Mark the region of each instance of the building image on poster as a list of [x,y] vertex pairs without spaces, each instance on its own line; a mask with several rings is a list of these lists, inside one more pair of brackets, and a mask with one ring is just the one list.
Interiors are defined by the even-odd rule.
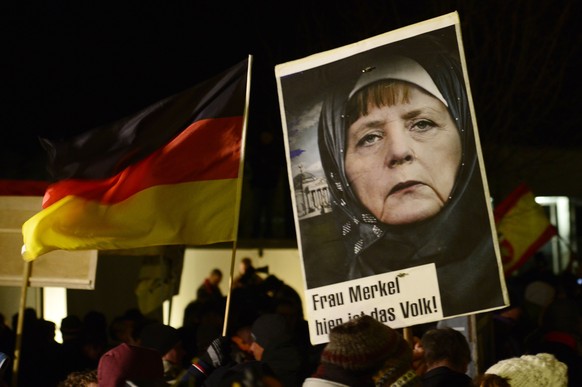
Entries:
[[326,342],[330,327],[362,314],[369,314],[395,328],[496,309],[508,304],[469,86],[457,13],[452,13],[340,48],[276,66],[276,73],[299,249],[302,259],[309,324],[312,343]]

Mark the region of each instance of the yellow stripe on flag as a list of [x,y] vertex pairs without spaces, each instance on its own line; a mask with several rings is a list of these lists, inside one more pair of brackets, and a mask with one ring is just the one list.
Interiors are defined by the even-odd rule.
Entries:
[[238,179],[224,179],[155,186],[141,191],[124,201],[111,205],[105,205],[73,196],[67,196],[37,214],[25,222],[23,226],[24,243],[27,248],[23,253],[24,260],[32,260],[41,255],[53,250],[80,250],[87,249],[108,250],[127,249],[139,247],[174,244],[201,245],[234,240],[235,201]]
[[518,268],[522,265],[556,234],[556,230],[550,222],[545,213],[543,207],[535,202],[535,198],[531,190],[524,186],[521,186],[508,198],[511,202],[501,204],[503,213],[499,213],[499,218],[496,225],[499,238],[504,270],[507,275]]

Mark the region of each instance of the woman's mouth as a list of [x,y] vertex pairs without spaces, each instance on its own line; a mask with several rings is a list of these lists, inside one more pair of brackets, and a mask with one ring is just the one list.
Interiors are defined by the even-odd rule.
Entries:
[[407,181],[396,184],[392,189],[391,189],[388,195],[389,196],[393,194],[401,192],[408,189],[409,188],[414,186],[421,185],[422,183],[418,181]]

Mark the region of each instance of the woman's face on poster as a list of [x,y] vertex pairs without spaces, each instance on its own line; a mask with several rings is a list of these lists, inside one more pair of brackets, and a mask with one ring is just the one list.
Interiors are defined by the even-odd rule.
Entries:
[[445,105],[438,99],[415,86],[408,85],[408,98],[390,106],[369,106],[367,114],[360,117],[347,128],[347,141],[345,161],[346,175],[352,189],[363,205],[380,221],[386,224],[397,225],[412,223],[426,219],[438,213],[446,203],[452,191],[461,160],[462,148],[459,132]]

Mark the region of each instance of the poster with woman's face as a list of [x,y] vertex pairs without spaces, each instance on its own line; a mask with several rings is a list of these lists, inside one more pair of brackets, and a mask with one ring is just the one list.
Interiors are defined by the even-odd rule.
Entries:
[[457,14],[452,13],[343,47],[277,66],[276,72],[294,212],[305,283],[305,294],[312,343],[326,342],[330,328],[366,313],[395,328],[408,326],[500,308],[508,304],[470,91]]

